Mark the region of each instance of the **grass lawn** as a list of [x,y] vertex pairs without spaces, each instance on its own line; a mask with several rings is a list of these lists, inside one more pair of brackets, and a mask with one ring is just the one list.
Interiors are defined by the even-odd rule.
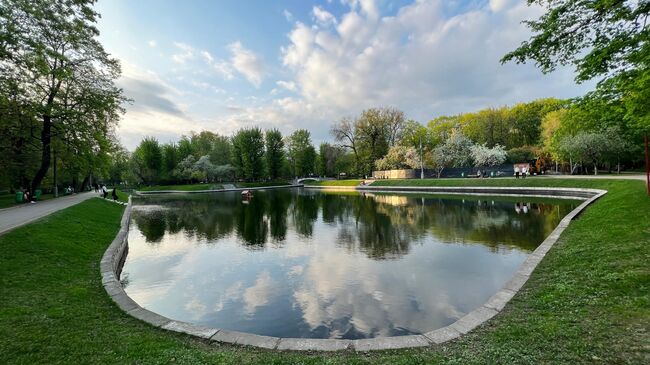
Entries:
[[[6,364],[57,363],[149,363],[314,364],[455,364],[518,363],[525,364],[556,363],[645,364],[650,358],[650,200],[645,194],[645,186],[641,181],[532,179],[521,180],[507,179],[465,180],[458,183],[491,186],[565,186],[608,189],[609,193],[586,210],[568,227],[523,288],[500,314],[471,333],[445,345],[423,349],[409,349],[365,354],[345,353],[325,354],[284,353],[225,345],[211,344],[154,328],[123,313],[112,303],[102,286],[98,265],[104,251],[116,234],[123,207],[95,198],[0,236],[0,359]],[[408,184],[426,183],[409,179]],[[447,185],[457,181],[443,180]]]
[[233,183],[236,187],[240,188],[261,187],[275,186],[290,185],[291,183],[287,181],[281,180],[280,181],[258,182],[239,182]]
[[223,185],[217,184],[188,184],[186,185],[161,185],[142,187],[135,190],[142,191],[156,191],[167,190],[188,191],[211,190],[217,189],[221,189]]
[[305,181],[304,183],[305,185],[326,186],[356,186],[360,184],[363,180],[359,180],[355,179],[356,180],[337,180],[315,181]]

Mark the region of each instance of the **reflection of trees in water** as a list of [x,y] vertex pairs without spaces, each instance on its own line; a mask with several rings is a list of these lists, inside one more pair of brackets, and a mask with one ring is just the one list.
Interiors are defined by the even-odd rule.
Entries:
[[325,224],[336,227],[339,245],[353,251],[360,251],[375,259],[395,258],[408,253],[413,243],[421,242],[429,234],[444,242],[480,243],[497,250],[507,245],[532,250],[549,234],[563,216],[574,207],[570,204],[530,203],[527,213],[515,213],[515,203],[484,200],[362,194],[333,194],[307,190],[282,189],[273,191],[258,191],[248,204],[243,203],[238,193],[224,193],[176,198],[147,198],[139,208],[134,210],[133,219],[148,242],[160,242],[165,233],[183,233],[210,241],[223,238],[233,233],[250,249],[262,248],[270,240],[276,244],[282,244],[290,227],[304,237],[312,237],[319,212]]

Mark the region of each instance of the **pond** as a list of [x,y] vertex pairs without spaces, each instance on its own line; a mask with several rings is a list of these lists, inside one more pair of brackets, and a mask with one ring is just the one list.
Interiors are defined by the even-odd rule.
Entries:
[[418,194],[335,192],[296,188],[258,191],[246,201],[237,192],[165,197],[149,197],[134,201],[132,219],[128,238],[129,248],[121,278],[127,294],[143,307],[170,318],[217,328],[281,337],[353,339],[425,333],[450,324],[485,302],[509,280],[523,261],[551,232],[563,217],[580,203],[574,200],[508,197],[450,196]]

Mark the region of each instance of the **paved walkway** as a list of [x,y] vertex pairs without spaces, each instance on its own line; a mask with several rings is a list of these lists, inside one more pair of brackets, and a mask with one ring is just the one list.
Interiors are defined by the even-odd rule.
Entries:
[[19,206],[0,210],[0,235],[13,229],[21,226],[48,215],[59,210],[69,207],[91,198],[99,196],[99,193],[89,192],[84,192],[60,198],[42,201],[32,204],[27,203]]

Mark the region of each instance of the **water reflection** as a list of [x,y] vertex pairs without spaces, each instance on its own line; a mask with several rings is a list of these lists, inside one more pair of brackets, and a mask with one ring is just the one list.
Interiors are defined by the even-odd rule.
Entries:
[[130,248],[123,274],[128,280],[127,292],[142,305],[172,318],[229,329],[283,337],[358,338],[418,333],[445,326],[481,304],[508,280],[527,254],[544,239],[577,202],[533,199],[524,202],[500,198],[445,197],[426,195],[327,193],[309,190],[284,189],[258,192],[245,203],[237,193],[192,196],[184,198],[148,198],[136,203],[129,240]]

